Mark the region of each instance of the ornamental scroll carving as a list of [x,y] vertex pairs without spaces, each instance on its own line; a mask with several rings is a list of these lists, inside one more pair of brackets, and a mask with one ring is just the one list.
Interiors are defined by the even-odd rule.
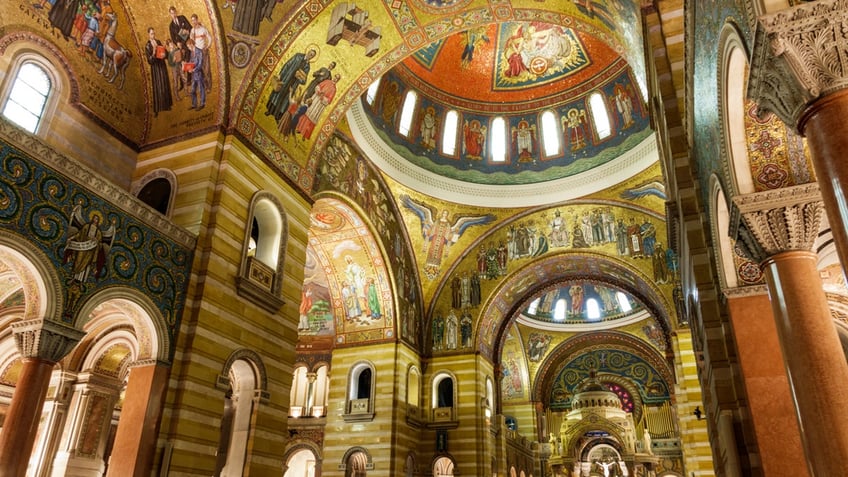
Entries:
[[768,258],[782,252],[796,250],[811,251],[819,232],[824,211],[817,183],[803,185],[775,190],[735,196],[731,213],[731,226],[730,235],[737,240],[737,245],[746,257],[760,264]]
[[86,333],[71,326],[48,320],[30,320],[11,324],[18,349],[22,356],[28,358],[39,358],[49,362],[56,363],[65,357],[76,345]]
[[770,111],[777,115],[790,127],[797,128],[799,120],[808,104],[818,98],[848,87],[848,0],[821,0],[790,8],[760,17],[756,29],[748,91],[748,96],[759,105],[760,114]]

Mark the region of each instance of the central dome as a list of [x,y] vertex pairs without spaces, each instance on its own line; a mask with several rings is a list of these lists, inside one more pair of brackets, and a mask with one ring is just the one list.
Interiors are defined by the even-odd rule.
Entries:
[[[458,202],[491,206],[501,206],[485,197],[485,186],[509,186],[525,189],[516,191],[497,190],[496,196],[510,198],[503,206],[531,205],[534,200],[566,200],[562,192],[591,193],[591,183],[628,177],[655,160],[655,144],[647,110],[636,77],[626,60],[604,41],[574,20],[568,26],[537,21],[491,24],[456,33],[419,49],[381,77],[351,110],[350,121],[353,134],[382,170],[397,180],[417,190],[434,189],[433,183],[445,179],[437,189],[473,198],[441,197]],[[562,179],[573,179],[573,184],[561,184]],[[611,165],[624,157],[625,165]],[[482,186],[466,191],[467,184]]]

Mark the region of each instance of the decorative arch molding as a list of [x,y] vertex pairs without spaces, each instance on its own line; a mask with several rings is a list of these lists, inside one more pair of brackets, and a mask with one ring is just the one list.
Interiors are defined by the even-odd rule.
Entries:
[[109,326],[102,330],[98,330],[93,334],[90,330],[67,358],[67,369],[80,372],[95,368],[98,360],[114,346],[126,346],[130,351],[130,359],[123,364],[116,378],[122,379],[132,364],[138,361],[141,347],[134,332],[133,327],[128,323],[121,323],[113,326]]
[[754,192],[754,186],[747,151],[747,142],[745,120],[745,107],[747,95],[747,83],[749,71],[749,54],[740,28],[732,21],[728,21],[723,26],[719,36],[717,75],[719,98],[718,104],[722,138],[720,142],[722,168],[729,184],[729,197]]
[[731,206],[720,179],[715,173],[710,178],[710,206],[708,210],[710,225],[710,231],[715,250],[718,254],[717,266],[720,283],[720,288],[724,290],[738,287],[738,278],[735,264],[733,246],[730,235],[730,214]]
[[267,389],[267,373],[261,356],[255,351],[244,348],[233,351],[223,365],[221,373],[217,379],[216,387],[223,389],[227,389],[231,386],[229,375],[234,363],[240,360],[248,362],[251,366],[254,372],[257,386],[263,400],[269,399],[270,395]]
[[131,190],[131,194],[137,197],[144,187],[151,182],[157,179],[165,179],[170,185],[170,193],[168,199],[168,205],[164,215],[170,218],[173,208],[174,202],[177,192],[178,181],[175,173],[169,169],[159,168],[149,172],[134,184]]
[[[67,59],[62,52],[56,45],[37,33],[27,30],[19,30],[9,32],[0,39],[0,55],[5,55],[8,49],[17,47],[16,42],[24,42],[30,45],[37,45],[38,49],[44,52],[49,52],[59,65],[69,87],[68,101],[74,105],[80,101],[80,91],[79,84]],[[54,74],[58,72],[51,62],[51,69]],[[32,55],[31,50],[23,48],[28,54]],[[43,55],[36,53],[37,55],[49,60]],[[61,92],[61,87],[56,89]],[[19,60],[13,60],[14,63]]]
[[[504,279],[499,288],[491,292],[486,303],[482,306],[476,332],[477,346],[481,353],[493,362],[497,361],[508,328],[534,296],[553,283],[559,284],[576,280],[595,282],[617,288],[628,293],[656,318],[663,330],[667,341],[673,328],[671,317],[674,307],[658,287],[640,271],[621,261],[599,253],[566,251],[561,253],[551,254],[527,265]],[[669,340],[666,348],[671,349]]]
[[598,349],[617,349],[631,353],[639,357],[655,369],[671,392],[675,382],[673,369],[665,358],[659,355],[651,345],[634,336],[620,332],[613,331],[601,333],[589,333],[578,335],[562,343],[548,355],[538,368],[535,383],[531,391],[530,401],[541,402],[545,403],[553,387],[554,381],[563,366],[582,354]]
[[322,448],[323,440],[315,441],[306,438],[296,437],[288,442],[283,454],[283,463],[287,462],[291,456],[297,452],[305,450],[312,452],[316,459],[316,468],[319,468],[321,463],[323,460],[323,455]]
[[374,466],[372,457],[366,448],[359,446],[355,446],[348,449],[343,455],[340,463],[337,470],[346,470],[350,457],[358,453],[360,453],[365,456],[366,460],[365,466],[365,470],[374,470]]
[[28,246],[28,241],[22,236],[6,230],[0,229],[0,260],[13,270],[22,282],[22,287],[25,297],[25,308],[23,320],[42,319],[61,322],[64,296],[58,272],[49,258],[44,255],[37,247]]
[[114,286],[97,291],[80,306],[78,314],[74,317],[74,324],[81,329],[90,328],[94,321],[122,315],[133,328],[136,337],[140,344],[148,344],[140,347],[139,354],[135,359],[154,359],[161,362],[170,364],[173,344],[170,339],[169,326],[158,308],[146,295],[135,289],[126,287]]

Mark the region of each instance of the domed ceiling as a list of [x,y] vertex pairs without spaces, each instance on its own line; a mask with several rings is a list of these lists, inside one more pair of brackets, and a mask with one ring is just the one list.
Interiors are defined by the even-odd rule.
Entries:
[[[486,193],[464,187],[517,186],[526,188],[574,177],[581,184],[580,194],[590,193],[585,186],[602,178],[607,185],[611,179],[608,171],[587,180],[586,174],[619,159],[632,162],[634,157],[656,159],[643,146],[654,143],[648,115],[635,74],[628,62],[595,32],[537,21],[513,21],[470,28],[433,42],[415,52],[381,77],[353,108],[349,117],[353,134],[386,173],[412,188],[439,180],[439,189],[484,197]],[[492,200],[445,197],[456,202],[493,206]],[[559,184],[550,191],[563,200],[562,192],[573,188]],[[544,194],[535,189],[525,195],[543,201]],[[498,194],[515,199],[516,194],[499,189]],[[513,201],[504,206],[520,205]]]
[[522,311],[519,322],[527,324],[595,325],[599,323],[616,321],[617,326],[623,319],[632,317],[645,318],[644,308],[630,295],[616,288],[584,281],[577,281],[545,291],[529,302],[528,306]]

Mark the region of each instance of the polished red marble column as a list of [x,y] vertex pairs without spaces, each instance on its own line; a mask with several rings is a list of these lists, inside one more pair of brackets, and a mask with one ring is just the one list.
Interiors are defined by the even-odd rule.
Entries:
[[844,406],[848,392],[848,369],[817,270],[817,255],[812,252],[794,250],[774,254],[762,262],[761,267],[765,273],[788,378],[792,389],[803,442],[811,475],[820,476],[843,475],[848,457],[848,424]]
[[169,375],[169,367],[152,362],[145,365],[137,365],[131,369],[125,394],[124,402],[107,473],[108,477],[150,476],[164,396],[167,390],[167,382]]
[[26,473],[30,457],[36,437],[42,409],[55,363],[38,358],[22,358],[23,365],[0,436],[0,477],[23,477]]
[[845,158],[848,150],[848,90],[842,90],[819,99],[811,104],[803,115],[799,124],[799,129],[807,138],[813,164],[836,248],[844,270],[848,263],[848,163]]
[[750,413],[764,476],[769,477],[781,477],[787,475],[787,469],[792,469],[793,477],[807,477],[806,458],[803,448],[790,387],[784,365],[785,360],[781,348],[771,304],[766,290],[759,286],[757,291],[742,289],[727,290],[727,305],[737,349]]

